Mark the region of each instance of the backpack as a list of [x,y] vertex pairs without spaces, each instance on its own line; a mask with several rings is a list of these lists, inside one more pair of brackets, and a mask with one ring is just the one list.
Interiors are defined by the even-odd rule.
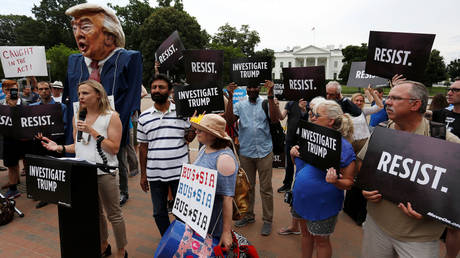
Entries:
[[3,225],[7,224],[12,221],[14,217],[15,207],[15,201],[4,197],[0,196],[0,226]]
[[271,123],[268,113],[268,100],[264,100],[262,103],[262,107],[264,111],[269,122],[270,132],[272,138],[273,148],[273,152],[276,153],[280,153],[284,152],[285,144],[285,134],[280,122],[279,121],[275,123]]

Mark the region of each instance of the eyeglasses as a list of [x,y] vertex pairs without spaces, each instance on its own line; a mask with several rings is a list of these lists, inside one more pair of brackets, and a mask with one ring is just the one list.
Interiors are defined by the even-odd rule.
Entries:
[[455,88],[449,87],[451,88],[446,88],[447,92],[452,91],[453,93],[457,93],[460,92],[460,88]]
[[313,117],[318,118],[322,116],[318,113],[314,113],[313,111],[310,111],[310,115]]
[[397,96],[389,96],[388,95],[387,100],[395,101],[404,100],[418,100],[420,99],[412,98],[405,98]]

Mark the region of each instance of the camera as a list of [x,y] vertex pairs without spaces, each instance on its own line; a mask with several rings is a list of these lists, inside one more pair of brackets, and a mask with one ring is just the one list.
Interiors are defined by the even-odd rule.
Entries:
[[10,89],[10,99],[13,100],[17,100],[18,98],[18,90],[17,88],[14,88]]

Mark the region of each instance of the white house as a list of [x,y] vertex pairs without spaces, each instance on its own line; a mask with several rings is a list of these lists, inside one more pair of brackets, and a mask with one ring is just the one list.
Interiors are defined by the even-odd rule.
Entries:
[[325,66],[326,79],[338,79],[339,74],[343,65],[342,61],[343,57],[341,47],[335,49],[333,45],[326,46],[326,48],[322,48],[311,45],[303,48],[298,46],[281,52],[275,52],[275,66],[272,70],[272,77],[275,79],[282,79],[282,68],[295,67],[320,66]]

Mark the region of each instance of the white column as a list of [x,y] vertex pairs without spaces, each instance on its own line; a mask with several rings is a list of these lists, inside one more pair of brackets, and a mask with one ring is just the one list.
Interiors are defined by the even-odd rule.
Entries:
[[307,67],[307,59],[305,56],[304,60],[304,64],[303,67]]
[[318,59],[319,58],[315,57],[315,66],[319,65],[318,64]]

